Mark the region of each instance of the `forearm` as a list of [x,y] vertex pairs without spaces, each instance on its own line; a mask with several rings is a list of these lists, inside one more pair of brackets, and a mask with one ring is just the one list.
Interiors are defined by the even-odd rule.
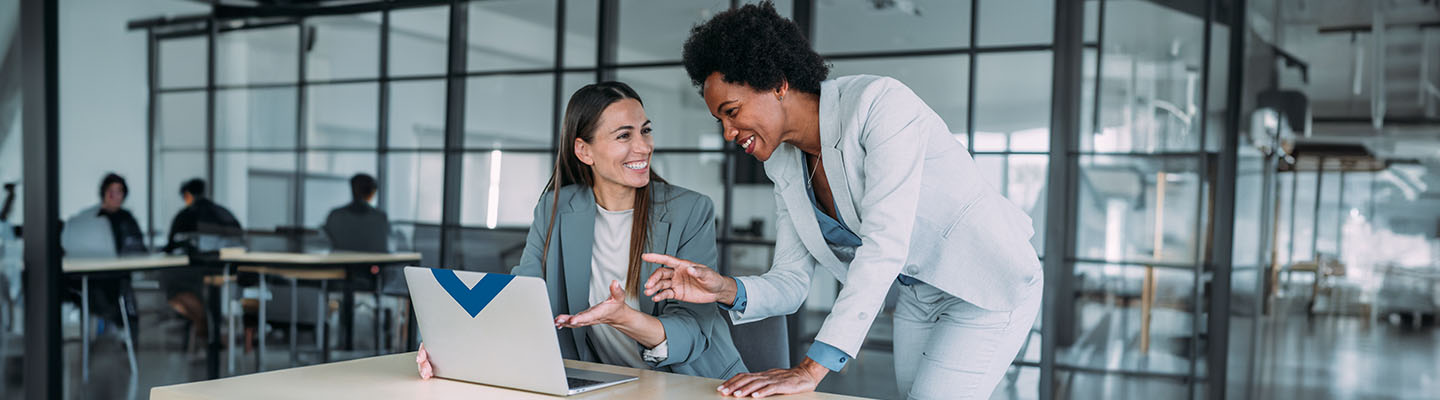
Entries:
[[660,320],[654,317],[636,310],[627,308],[623,316],[608,324],[647,348],[653,348],[666,340],[664,327]]

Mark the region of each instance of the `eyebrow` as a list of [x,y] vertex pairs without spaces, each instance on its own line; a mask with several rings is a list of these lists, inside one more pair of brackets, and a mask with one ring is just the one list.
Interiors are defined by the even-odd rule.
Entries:
[[[634,129],[634,127],[630,125],[623,125],[612,131],[612,133],[621,131],[623,130]],[[642,125],[642,127],[646,125],[650,125],[651,124],[651,120],[646,120]]]
[[738,101],[736,100],[728,100],[724,102],[723,102],[716,106],[715,111],[718,114],[722,114],[721,109],[727,105],[731,103]]

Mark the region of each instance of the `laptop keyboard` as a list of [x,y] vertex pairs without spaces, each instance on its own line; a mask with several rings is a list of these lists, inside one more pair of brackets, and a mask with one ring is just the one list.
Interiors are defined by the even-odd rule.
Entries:
[[567,386],[572,389],[603,383],[600,381],[579,378],[567,377]]

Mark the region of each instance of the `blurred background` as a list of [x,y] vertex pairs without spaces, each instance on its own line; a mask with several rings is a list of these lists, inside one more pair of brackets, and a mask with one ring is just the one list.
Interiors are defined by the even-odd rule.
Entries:
[[[1030,214],[1047,281],[1045,304],[1025,346],[992,398],[1433,398],[1440,390],[1440,232],[1440,0],[778,0],[774,6],[797,22],[837,75],[889,75],[908,85],[940,115],[995,187]],[[96,188],[107,172],[124,176],[130,190],[123,206],[134,215],[151,250],[163,246],[182,203],[180,183],[199,177],[210,183],[213,200],[235,213],[251,251],[319,252],[331,248],[320,228],[328,211],[349,202],[349,178],[358,172],[374,175],[381,189],[372,204],[389,214],[391,251],[420,253],[422,266],[505,273],[517,263],[536,202],[553,166],[559,122],[570,93],[592,81],[623,80],[640,93],[655,130],[654,170],[669,181],[707,195],[716,203],[721,272],[737,275],[762,274],[769,268],[776,234],[773,189],[760,164],[727,144],[680,64],[680,48],[691,27],[724,10],[755,1],[717,0],[58,0],[53,51],[59,62],[44,68],[59,86],[44,94],[58,109],[56,169],[51,171],[49,212],[64,219],[98,203]],[[140,334],[133,345],[139,371],[127,367],[127,349],[115,336],[97,337],[89,382],[80,380],[81,310],[72,300],[46,299],[61,321],[60,358],[47,361],[61,375],[64,398],[146,398],[150,387],[206,379],[203,353],[188,349],[188,324],[166,305],[158,271],[132,273]],[[24,233],[31,170],[29,128],[24,68],[21,0],[0,0],[0,182],[8,184],[0,225],[0,398],[25,394],[26,321]],[[856,361],[821,384],[820,391],[896,399],[889,317],[893,295]],[[394,338],[408,306],[398,297],[359,297],[357,348],[332,354],[331,361],[406,350],[410,344]],[[838,283],[817,278],[802,310],[786,319],[791,360],[800,360],[834,301]],[[239,374],[264,369],[247,354]],[[324,361],[307,353],[300,364]]]

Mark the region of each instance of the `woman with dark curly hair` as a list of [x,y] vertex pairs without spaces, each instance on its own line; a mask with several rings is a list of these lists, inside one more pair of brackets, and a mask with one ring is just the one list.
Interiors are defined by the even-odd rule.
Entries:
[[1037,255],[1028,242],[1033,233],[1029,216],[985,182],[965,148],[954,140],[944,121],[906,86],[892,78],[860,75],[826,80],[828,68],[794,23],[779,16],[769,2],[727,11],[694,28],[684,47],[683,63],[711,112],[722,125],[724,138],[765,163],[766,174],[774,181],[778,216],[775,259],[769,272],[758,276],[726,277],[703,265],[666,255],[648,254],[644,259],[670,266],[652,273],[644,291],[654,299],[719,304],[737,324],[795,312],[804,302],[817,265],[844,285],[804,361],[794,368],[736,375],[717,389],[725,395],[755,397],[810,391],[831,371],[840,371],[858,352],[894,281],[901,285],[894,317],[894,355],[899,391],[913,398],[984,398],[990,395],[1032,327],[1040,305],[1043,277]]

